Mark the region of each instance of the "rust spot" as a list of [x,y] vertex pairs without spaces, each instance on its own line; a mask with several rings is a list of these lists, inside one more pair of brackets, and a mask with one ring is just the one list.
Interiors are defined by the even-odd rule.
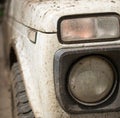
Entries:
[[57,6],[57,8],[60,8],[60,6]]
[[116,2],[112,0],[111,2],[114,3]]
[[32,6],[30,2],[29,6],[31,7]]

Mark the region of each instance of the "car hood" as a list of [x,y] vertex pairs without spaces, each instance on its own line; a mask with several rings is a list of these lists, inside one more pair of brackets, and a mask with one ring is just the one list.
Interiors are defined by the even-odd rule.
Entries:
[[98,0],[44,0],[46,1],[40,0],[13,0],[10,5],[9,16],[19,22],[27,26],[42,32],[50,33],[57,32],[57,26],[58,20],[60,17],[68,15],[83,14],[102,13],[115,12],[119,14],[120,14],[120,9],[119,4],[120,6],[120,0]]

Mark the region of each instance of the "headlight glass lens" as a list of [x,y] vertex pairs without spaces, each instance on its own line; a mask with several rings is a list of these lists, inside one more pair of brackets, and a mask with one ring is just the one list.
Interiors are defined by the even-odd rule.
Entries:
[[116,79],[115,78],[115,74],[113,68],[110,63],[107,62],[103,57],[99,56],[90,56],[86,57],[77,62],[73,67],[70,72],[68,83],[68,89],[72,97],[79,102],[83,104],[89,104],[87,105],[96,104],[102,101],[103,100],[107,99],[112,94],[111,90],[112,91],[114,87],[113,88]]
[[97,39],[116,38],[120,37],[120,27],[119,18],[115,16],[101,16],[99,17],[92,17],[86,18],[88,17],[82,18],[76,18],[66,19],[62,20],[61,24],[60,25],[60,30],[61,40],[65,42],[75,41],[86,40]]

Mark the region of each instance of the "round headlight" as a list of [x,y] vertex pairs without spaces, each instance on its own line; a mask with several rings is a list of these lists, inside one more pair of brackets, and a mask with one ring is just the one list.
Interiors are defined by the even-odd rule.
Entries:
[[68,89],[72,97],[78,102],[85,105],[96,105],[100,104],[105,101],[112,95],[114,91],[116,86],[116,82],[117,80],[115,76],[116,73],[114,68],[112,64],[105,58],[101,56],[90,56],[83,58],[76,63],[72,68],[69,75],[68,84]]

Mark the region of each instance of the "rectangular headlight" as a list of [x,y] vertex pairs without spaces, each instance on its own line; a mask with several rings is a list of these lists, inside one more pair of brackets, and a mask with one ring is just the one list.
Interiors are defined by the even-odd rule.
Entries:
[[86,40],[84,41],[95,40],[99,40],[103,39],[104,40],[108,39],[119,38],[120,36],[120,24],[119,17],[117,15],[113,15],[101,16],[102,15],[98,16],[82,17],[77,17],[73,18],[69,17],[65,17],[65,19],[61,20],[59,28],[61,40],[63,42],[76,42]]

